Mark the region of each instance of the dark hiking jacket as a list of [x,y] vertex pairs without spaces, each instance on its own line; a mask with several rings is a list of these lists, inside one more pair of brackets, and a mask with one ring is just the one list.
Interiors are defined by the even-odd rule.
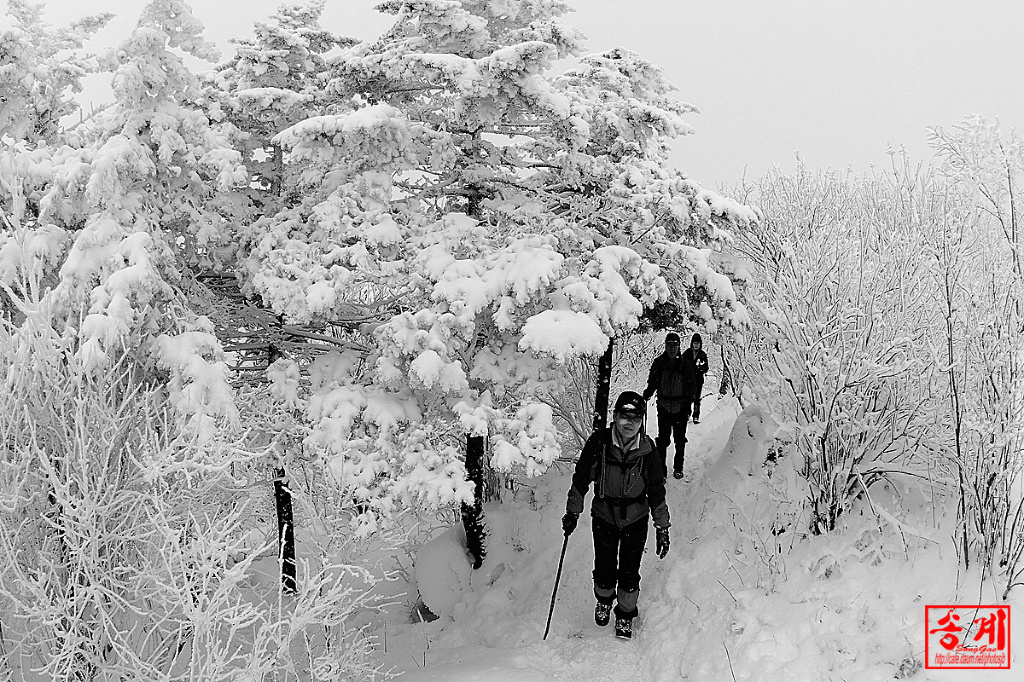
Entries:
[[656,527],[670,526],[669,512],[666,499],[664,463],[650,437],[641,432],[637,446],[624,453],[613,441],[610,426],[593,433],[587,441],[577,462],[567,500],[566,511],[580,514],[584,508],[584,500],[592,482],[595,484],[595,496],[591,505],[591,515],[620,529],[644,519],[650,513]]
[[648,383],[643,395],[645,399],[649,399],[652,395],[657,394],[657,405],[660,412],[674,414],[682,411],[687,400],[692,399],[693,384],[692,367],[688,368],[682,356],[672,357],[664,352],[653,360],[649,373]]
[[684,383],[693,389],[692,397],[698,397],[703,385],[704,377],[708,370],[708,359],[706,354],[702,349],[695,352],[691,345],[682,354]]

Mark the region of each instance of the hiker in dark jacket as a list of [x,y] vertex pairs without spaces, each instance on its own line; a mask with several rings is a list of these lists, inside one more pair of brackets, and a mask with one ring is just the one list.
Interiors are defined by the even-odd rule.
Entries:
[[639,569],[647,538],[649,521],[652,517],[656,530],[656,552],[663,559],[669,550],[669,510],[666,502],[664,459],[658,455],[654,442],[643,430],[647,404],[638,393],[627,391],[621,394],[615,404],[612,425],[594,432],[587,441],[576,465],[563,519],[563,529],[567,537],[575,528],[591,483],[595,483],[595,494],[591,506],[591,523],[595,547],[594,592],[596,597],[595,622],[602,627],[609,622],[612,605],[616,600],[616,636],[631,638],[633,620],[638,614],[637,603],[640,579]]
[[702,349],[702,339],[699,333],[694,333],[691,339],[691,345],[683,352],[682,357],[684,372],[684,385],[689,386],[687,413],[692,411],[693,423],[698,424],[700,420],[701,396],[704,378],[708,370],[708,359],[706,354]]
[[680,336],[674,332],[669,332],[665,338],[665,351],[654,359],[649,372],[648,383],[643,395],[645,402],[657,393],[658,434],[656,442],[662,461],[666,461],[668,447],[671,439],[675,441],[675,454],[673,460],[673,473],[676,478],[682,478],[685,452],[686,435],[686,426],[690,415],[689,410],[692,400],[692,373],[688,374],[689,367],[684,363],[680,350]]

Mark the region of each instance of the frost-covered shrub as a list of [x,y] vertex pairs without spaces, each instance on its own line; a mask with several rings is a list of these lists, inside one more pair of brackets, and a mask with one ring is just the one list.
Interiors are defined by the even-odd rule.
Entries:
[[0,329],[0,362],[5,380],[0,388],[0,426],[5,438],[0,465],[0,624],[4,640],[5,666],[12,679],[169,679],[223,680],[272,675],[295,680],[312,665],[324,679],[370,679],[376,676],[371,644],[360,631],[353,615],[373,604],[368,594],[379,577],[334,553],[325,561],[302,564],[296,595],[284,595],[273,578],[265,582],[258,576],[275,573],[274,542],[267,543],[251,522],[244,480],[230,473],[248,468],[257,456],[240,442],[216,438],[200,442],[175,422],[164,392],[123,359],[99,379],[88,374],[74,351],[75,337],[53,330],[46,312],[21,303],[27,318],[18,329],[5,322]]
[[997,125],[972,116],[951,129],[932,129],[930,139],[940,161],[939,174],[955,191],[964,211],[970,210],[973,220],[944,220],[934,232],[932,253],[939,273],[937,303],[946,317],[945,340],[940,357],[945,369],[951,427],[949,437],[952,475],[959,495],[957,548],[967,566],[976,558],[989,576],[1002,585],[1003,599],[1012,587],[1024,583],[1024,408],[1022,333],[1024,329],[1024,268],[1021,257],[1020,213],[1024,200],[1024,141],[1017,134],[1004,135]]
[[[884,524],[895,524],[902,498],[921,486],[937,501],[935,516],[940,518],[954,499],[957,546],[966,565],[977,559],[1006,593],[1024,574],[1024,552],[1021,442],[1024,395],[1021,388],[1021,270],[1018,221],[1024,147],[1016,137],[1002,138],[996,126],[970,118],[952,130],[932,132],[941,163],[938,170],[911,171],[907,163],[868,178],[810,173],[803,169],[788,177],[775,172],[750,189],[749,201],[759,205],[764,219],[738,232],[737,244],[757,268],[757,323],[738,350],[740,375],[784,423],[811,487],[810,504],[814,530],[829,530],[855,500],[863,497]],[[882,480],[893,495],[874,505],[870,489]]]
[[833,529],[839,516],[879,481],[918,475],[927,455],[935,449],[933,432],[940,407],[928,368],[928,352],[938,316],[926,303],[927,271],[923,266],[921,221],[926,219],[913,211],[913,189],[882,177],[859,179],[827,174],[813,175],[801,168],[793,177],[772,173],[758,185],[751,197],[765,217],[742,232],[739,242],[759,270],[758,327],[751,357],[769,360],[747,376],[753,388],[783,423],[810,489],[811,528],[817,533]]

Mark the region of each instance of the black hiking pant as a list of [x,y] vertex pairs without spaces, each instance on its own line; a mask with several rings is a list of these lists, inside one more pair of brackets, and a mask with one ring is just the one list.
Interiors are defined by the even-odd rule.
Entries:
[[686,406],[684,409],[691,412],[694,420],[699,420],[701,413],[701,395],[703,386],[702,383],[697,385],[693,394],[687,401]]
[[609,604],[617,600],[615,611],[617,617],[631,619],[638,615],[637,603],[640,579],[639,569],[648,534],[649,516],[622,529],[592,516],[592,524],[595,552],[594,585],[595,597],[602,603]]
[[670,413],[658,408],[658,435],[656,439],[656,444],[663,461],[667,461],[667,449],[671,439],[675,441],[675,451],[672,470],[677,471],[682,471],[684,462],[687,423],[690,416],[688,401],[679,412]]

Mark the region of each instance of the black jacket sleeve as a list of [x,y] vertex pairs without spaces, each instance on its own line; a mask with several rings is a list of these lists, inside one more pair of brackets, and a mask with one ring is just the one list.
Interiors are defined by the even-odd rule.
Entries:
[[566,511],[579,514],[583,511],[585,497],[593,480],[594,469],[604,443],[603,439],[607,429],[594,432],[588,439],[576,464],[567,498]]
[[647,386],[644,391],[643,396],[645,400],[649,400],[653,396],[657,389],[660,378],[661,370],[661,357],[660,355],[654,359],[654,360],[649,371]]
[[658,454],[657,447],[652,447],[650,474],[645,482],[648,501],[651,511],[651,515],[654,525],[659,528],[668,528],[670,524],[669,510],[666,499],[666,473],[664,460]]

